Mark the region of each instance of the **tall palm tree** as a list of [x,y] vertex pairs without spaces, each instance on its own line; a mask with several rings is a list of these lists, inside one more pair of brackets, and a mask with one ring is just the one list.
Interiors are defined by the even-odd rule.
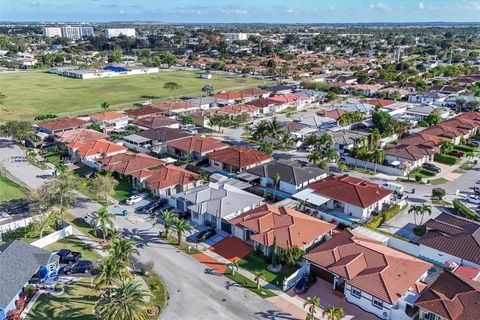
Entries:
[[282,123],[279,122],[276,117],[272,117],[274,118],[268,123],[269,136],[274,137],[275,137],[281,132],[283,132],[283,127]]
[[428,215],[431,215],[432,211],[432,207],[426,204],[422,204],[419,212],[417,213],[421,216],[420,225],[424,224],[423,223],[423,221],[425,213],[428,213]]
[[184,233],[192,230],[192,227],[188,221],[184,219],[175,219],[173,222],[173,226],[177,233],[178,240],[177,245],[180,245],[181,243],[181,239]]
[[326,147],[324,148],[328,148],[332,146],[332,142],[333,142],[332,138],[328,133],[324,133],[318,138],[318,142],[317,142],[320,147],[321,148]]
[[163,224],[164,228],[164,234],[163,234],[165,238],[168,238],[169,233],[169,229],[173,223],[177,216],[174,214],[173,210],[170,210],[166,209],[159,212],[159,213],[154,216],[156,221],[153,223],[155,224],[159,223],[157,219],[159,216],[161,219],[161,223]]
[[371,146],[375,145],[380,141],[381,137],[380,130],[379,132],[378,128],[374,128],[372,132],[368,137],[369,143]]
[[262,271],[258,271],[260,272],[255,272],[254,274],[255,278],[254,276],[254,281],[256,282],[256,286],[257,290],[260,289],[260,280],[263,279],[264,275]]
[[101,230],[102,232],[103,240],[105,240],[108,233],[108,228],[113,229],[114,229],[114,221],[113,223],[114,214],[108,211],[107,207],[103,206],[97,213],[97,215],[94,221],[94,226],[95,224],[97,234],[98,236],[98,231]]
[[371,155],[371,159],[375,164],[374,172],[376,173],[377,169],[377,165],[381,163],[385,160],[385,154],[383,149],[379,148],[375,148],[372,152]]
[[413,214],[414,218],[414,224],[417,225],[417,221],[416,217],[422,209],[421,205],[411,205],[411,206],[408,211],[409,214]]
[[269,126],[270,126],[268,121],[266,120],[262,120],[254,126],[253,130],[253,134],[254,138],[263,140],[265,137],[269,135],[269,130],[270,130]]
[[108,102],[102,102],[99,107],[105,112],[109,109],[110,105]]
[[328,148],[325,153],[325,157],[330,161],[334,161],[335,162],[339,157],[338,153],[337,152],[334,148]]
[[329,306],[329,307],[324,310],[323,313],[323,317],[326,317],[327,319],[328,320],[341,320],[344,316],[344,311],[342,307]]
[[315,320],[316,308],[319,308],[320,306],[320,300],[318,296],[313,296],[315,297],[307,297],[304,304],[304,308],[306,308],[308,305],[308,313],[306,319],[307,320]]
[[127,280],[124,280],[120,282],[110,290],[110,294],[102,297],[96,304],[94,308],[96,314],[103,320],[148,320],[149,316],[147,312],[148,303],[145,298],[152,295],[149,292],[143,289],[141,283]]
[[139,254],[137,247],[136,249],[133,241],[121,238],[115,240],[112,244],[110,248],[110,254],[118,263],[126,265],[131,264],[129,257],[135,255]]
[[266,141],[262,141],[258,149],[258,150],[270,155],[274,152],[273,151],[272,144],[270,142]]
[[308,155],[307,160],[310,162],[308,163],[312,163],[317,164],[321,159],[321,154],[316,150],[314,150]]
[[283,150],[287,148],[287,146],[291,145],[294,141],[291,137],[289,133],[285,132],[283,132],[280,136],[279,142],[280,141],[282,145]]
[[275,192],[273,196],[273,200],[275,203],[276,195],[276,191],[280,182],[281,178],[280,174],[278,173],[276,173],[274,177],[274,190]]
[[105,287],[108,288],[112,287],[114,284],[129,277],[130,275],[127,268],[123,265],[118,263],[113,256],[108,256],[101,262],[99,268],[99,272],[96,276],[93,281],[97,289]]

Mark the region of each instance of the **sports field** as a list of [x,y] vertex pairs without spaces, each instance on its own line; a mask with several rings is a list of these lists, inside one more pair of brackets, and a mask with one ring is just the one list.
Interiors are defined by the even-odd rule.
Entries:
[[0,121],[15,119],[31,119],[40,114],[52,113],[59,115],[85,115],[96,111],[100,112],[98,105],[106,100],[114,109],[118,109],[131,107],[133,103],[147,100],[170,99],[170,92],[162,87],[167,82],[176,82],[182,87],[172,92],[173,97],[201,95],[201,88],[206,83],[212,84],[215,91],[241,89],[269,83],[264,81],[248,78],[239,77],[226,74],[213,74],[212,79],[200,79],[195,72],[187,71],[166,71],[154,74],[129,76],[113,78],[79,80],[41,72],[27,72],[5,73],[0,74],[0,92],[7,97],[0,100]]

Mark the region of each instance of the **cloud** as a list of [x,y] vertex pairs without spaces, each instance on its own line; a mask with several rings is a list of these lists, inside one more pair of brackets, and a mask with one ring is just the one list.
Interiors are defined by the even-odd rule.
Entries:
[[462,1],[464,4],[464,9],[468,11],[474,10],[475,11],[480,11],[480,2],[472,1],[468,1],[464,0]]
[[422,2],[420,2],[419,5],[418,4],[420,10],[424,10],[425,8],[425,4]]
[[391,12],[392,10],[392,8],[388,5],[384,3],[378,2],[380,3],[372,4],[370,5],[370,9],[378,10],[386,12]]

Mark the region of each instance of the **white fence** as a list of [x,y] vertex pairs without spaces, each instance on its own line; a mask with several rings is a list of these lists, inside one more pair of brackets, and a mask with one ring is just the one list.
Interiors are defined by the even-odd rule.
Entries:
[[38,221],[42,219],[42,215],[35,215],[37,216],[28,217],[23,219],[0,225],[0,234],[16,230],[17,229],[28,226],[28,225],[34,221]]
[[385,166],[386,165],[377,164],[370,162],[365,162],[365,161],[346,156],[344,158],[346,163],[350,165],[359,167],[360,168],[365,168],[371,170],[375,170],[378,172],[396,176],[406,176],[407,172],[405,170],[393,167]]
[[59,230],[39,239],[31,243],[31,245],[41,248],[42,248],[51,244],[68,236],[73,234],[73,229],[71,225],[67,224],[63,229]]
[[309,264],[306,260],[304,264],[304,265],[287,278],[284,279],[282,288],[283,292],[288,290],[298,282],[301,278],[301,277],[309,272]]

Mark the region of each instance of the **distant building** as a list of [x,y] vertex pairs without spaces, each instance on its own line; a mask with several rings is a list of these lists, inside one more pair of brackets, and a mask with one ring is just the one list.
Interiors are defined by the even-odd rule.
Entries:
[[223,33],[223,35],[226,39],[230,41],[243,40],[247,40],[248,38],[248,34],[246,33]]
[[57,36],[61,37],[62,35],[62,31],[60,27],[45,27],[43,30],[44,35],[48,37],[53,37]]
[[120,36],[120,35],[124,35],[128,37],[136,37],[136,30],[133,28],[118,28],[112,29],[114,28],[108,28],[110,29],[105,29],[104,34],[107,39]]
[[54,36],[65,37],[74,40],[79,40],[85,37],[94,35],[93,27],[85,27],[67,26],[62,27],[45,27],[43,31],[44,35],[48,37],[56,37]]

